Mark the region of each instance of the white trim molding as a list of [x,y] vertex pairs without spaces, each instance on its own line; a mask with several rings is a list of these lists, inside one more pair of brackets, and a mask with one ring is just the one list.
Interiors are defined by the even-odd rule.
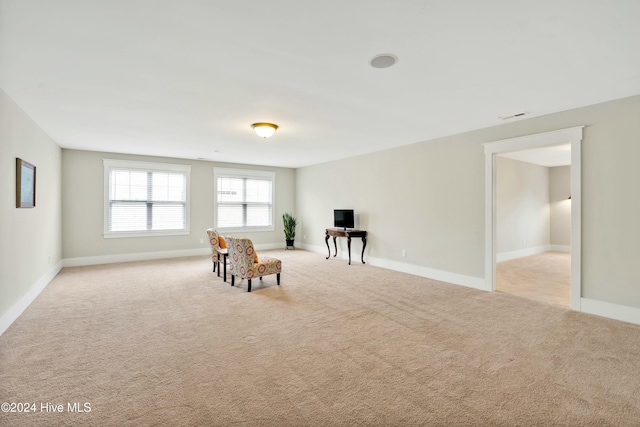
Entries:
[[581,298],[581,311],[586,313],[608,318],[629,323],[640,325],[640,308],[620,305],[586,298]]
[[496,254],[496,262],[500,262],[525,257],[542,253],[552,250],[551,245],[544,245],[540,246],[528,248]]
[[94,256],[71,258],[63,259],[63,267],[70,267],[95,265],[148,260],[171,258],[195,256],[211,254],[211,250],[209,246],[202,248],[182,250],[132,253]]
[[[436,269],[420,266],[394,261],[379,258],[369,257],[364,260],[372,266],[380,267],[400,272],[414,275],[451,284],[463,286],[481,290],[485,290],[485,280],[481,278],[454,273]],[[352,256],[352,263],[355,261]],[[359,258],[357,261],[360,262]]]
[[[267,232],[276,230],[275,221],[276,203],[276,172],[267,170],[226,168],[222,167],[213,167],[213,186],[214,190],[213,199],[213,208],[214,216],[213,220],[214,226],[219,233]],[[270,224],[266,225],[252,226],[247,225],[231,227],[224,227],[218,224],[218,188],[219,178],[251,178],[259,180],[271,181],[270,220]],[[251,205],[243,197],[242,201],[236,203],[241,203],[247,205]]]
[[[182,250],[120,254],[86,257],[63,259],[57,263],[35,282],[28,292],[0,317],[0,336],[4,333],[10,326],[29,306],[64,267],[82,266],[135,261],[194,256],[203,256],[211,254],[210,247]],[[487,287],[486,279],[439,270],[417,265],[410,264],[378,258],[365,257],[366,264],[453,284],[486,291]],[[584,298],[580,298],[580,311],[586,313],[616,320],[640,325],[640,308],[633,307]],[[327,253],[326,247],[302,244],[300,249],[323,254],[325,257]],[[284,245],[280,243],[256,244],[256,250],[284,249]],[[346,251],[338,251],[338,258],[345,262],[347,256]],[[352,262],[360,263],[359,253],[354,257],[352,253]]]
[[570,305],[571,309],[580,311],[581,299],[581,145],[584,125],[554,131],[495,141],[484,144],[485,154],[485,286],[487,291],[495,291],[496,247],[496,168],[496,155],[503,153],[518,151],[528,149],[571,144],[571,199],[572,204],[571,219],[571,268]]
[[[185,257],[211,255],[211,250],[207,243],[207,247],[201,248],[178,250],[149,252],[131,253],[71,258],[63,259],[63,267],[70,267],[94,265],[139,261]],[[254,245],[256,250],[260,250],[281,249],[285,247],[284,241],[283,243],[266,244],[260,244]]]
[[38,296],[55,277],[63,267],[63,262],[59,261],[34,283],[26,294],[21,297],[11,308],[0,317],[0,335],[2,335],[11,325],[28,307]]
[[[103,158],[103,236],[105,239],[116,238],[125,238],[148,237],[165,236],[190,235],[190,181],[191,165],[184,164],[162,163]],[[112,169],[121,169],[145,171],[174,172],[184,174],[185,182],[184,192],[185,220],[183,229],[173,230],[148,230],[126,231],[113,231],[109,230],[110,207],[110,174]]]
[[[474,277],[445,271],[422,266],[405,263],[379,258],[371,257],[367,257],[365,252],[365,262],[370,265],[422,277],[444,282],[451,284],[463,286],[481,290],[485,290],[485,282],[483,278]],[[305,244],[301,244],[301,249],[323,254],[326,256],[329,252],[326,247]],[[356,253],[352,252],[351,263],[361,264],[361,252]],[[348,259],[348,255],[347,251],[339,250],[336,257],[343,261]],[[332,254],[330,258],[334,258]]]

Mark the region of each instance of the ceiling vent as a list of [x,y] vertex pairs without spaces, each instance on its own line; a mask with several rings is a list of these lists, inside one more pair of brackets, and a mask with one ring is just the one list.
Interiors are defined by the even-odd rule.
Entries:
[[499,117],[498,118],[502,120],[507,120],[524,116],[528,113],[525,112],[521,112],[512,115]]

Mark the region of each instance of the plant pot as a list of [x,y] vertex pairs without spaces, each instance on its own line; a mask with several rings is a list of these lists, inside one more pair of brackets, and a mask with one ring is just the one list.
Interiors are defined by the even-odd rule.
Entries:
[[294,246],[294,239],[286,239],[286,249],[295,249]]

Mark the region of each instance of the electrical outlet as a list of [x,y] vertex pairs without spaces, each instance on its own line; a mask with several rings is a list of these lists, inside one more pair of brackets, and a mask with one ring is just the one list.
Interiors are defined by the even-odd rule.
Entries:
[[204,240],[202,237],[200,240],[200,244],[204,244]]
[[407,252],[406,250],[402,250],[402,257],[406,257],[407,256]]

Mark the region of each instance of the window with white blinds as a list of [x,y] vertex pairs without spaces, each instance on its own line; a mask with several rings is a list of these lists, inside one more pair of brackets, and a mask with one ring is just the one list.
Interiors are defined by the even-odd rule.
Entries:
[[274,202],[274,193],[275,173],[266,171],[246,170],[222,168],[214,168],[214,182],[215,190],[214,205],[215,225],[218,231],[271,231],[275,229],[273,220]]
[[189,186],[190,166],[170,164],[104,159],[105,201],[104,237],[134,237],[155,235],[176,235],[189,233]]

